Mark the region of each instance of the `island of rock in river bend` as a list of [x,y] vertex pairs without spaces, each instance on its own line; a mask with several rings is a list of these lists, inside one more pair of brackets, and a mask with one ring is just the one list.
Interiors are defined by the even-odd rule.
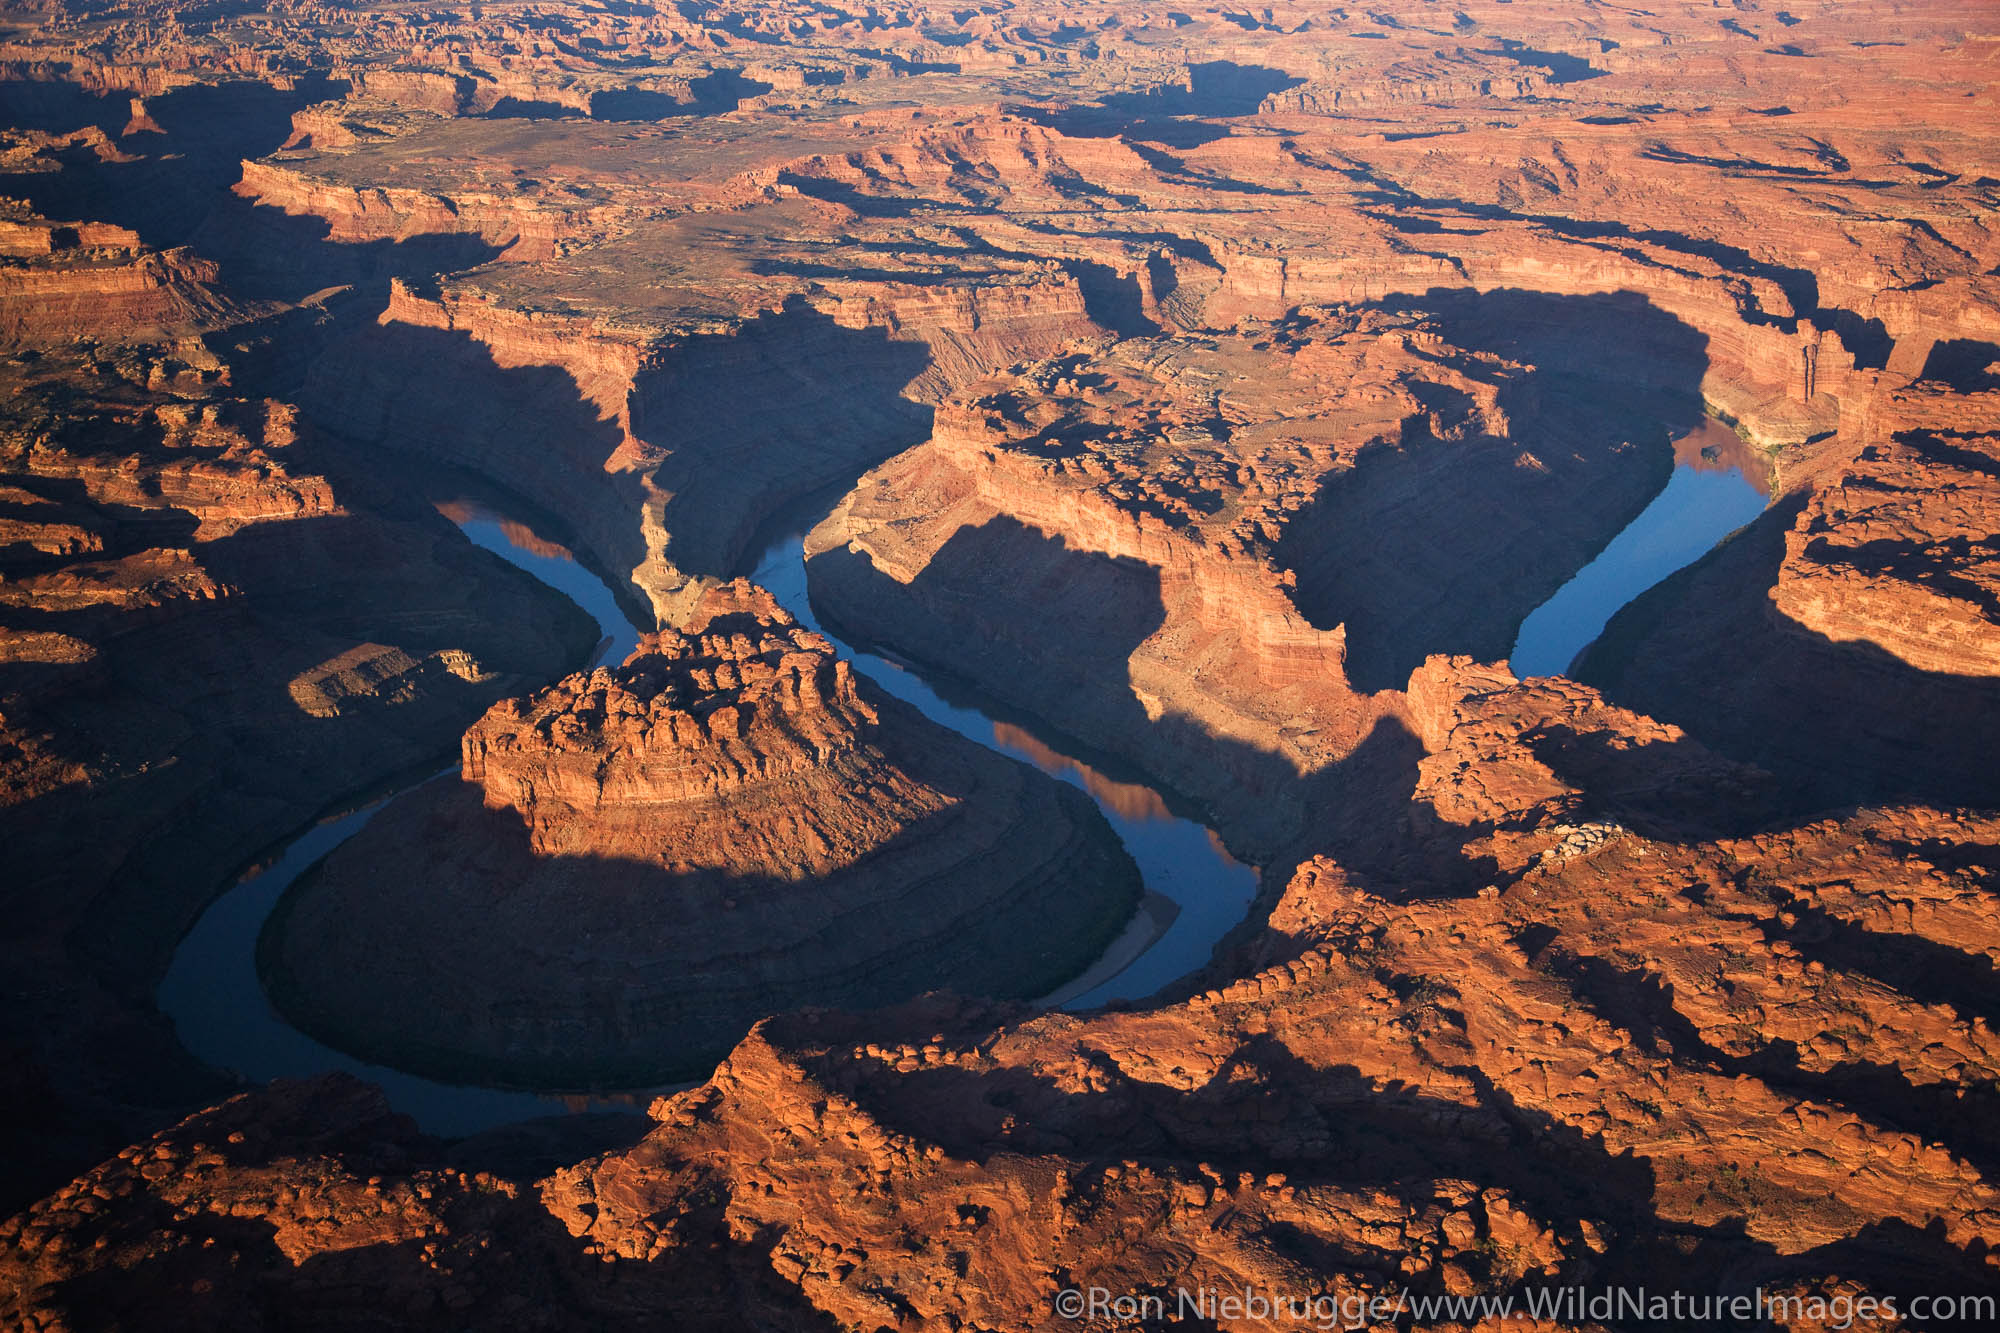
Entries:
[[[1155,7],[1123,0],[779,0],[196,6],[173,0],[9,0],[0,10],[0,1104],[0,1324],[45,1328],[813,1329],[1045,1329],[1064,1285],[1447,1297],[1580,1284],[1821,1298],[1992,1293],[2000,1283],[2000,822],[2000,10],[1989,0],[1481,0]],[[434,762],[473,727],[480,782],[440,781],[395,803],[327,879],[421,816],[437,845],[396,857],[349,929],[382,938],[431,862],[489,860],[486,896],[425,929],[442,977],[474,976],[526,946],[475,929],[494,903],[566,868],[604,873],[711,883],[704,923],[774,958],[809,920],[753,912],[781,877],[958,789],[879,739],[909,783],[817,830],[775,801],[707,811],[772,839],[742,861],[652,831],[582,749],[491,743],[524,732],[596,637],[574,606],[462,539],[422,480],[440,465],[535,504],[557,535],[660,624],[684,635],[776,518],[824,495],[807,578],[828,623],[1004,695],[1040,744],[1071,734],[1196,805],[1262,884],[1201,971],[1126,1009],[1070,1014],[955,998],[738,1015],[728,1057],[631,1124],[580,1117],[438,1142],[349,1078],[259,1084],[195,1058],[155,1000],[179,941],[235,878],[315,820]],[[1693,441],[1686,463],[1742,468],[1770,502],[1745,528],[1620,610],[1564,676],[1521,681],[1505,662],[1520,620],[1627,525]],[[451,995],[454,1059],[487,1059],[540,1022]],[[875,734],[914,734],[863,691],[804,732]],[[285,1002],[444,982],[372,972]],[[596,929],[583,957],[617,967],[628,938]],[[531,918],[551,958],[569,923]],[[607,1036],[631,1006],[584,1006]]]
[[1096,809],[1076,790],[948,731],[858,679],[821,636],[797,626],[762,590],[741,582],[710,588],[682,628],[646,636],[621,666],[571,676],[539,694],[496,704],[463,738],[462,782],[434,781],[396,800],[290,892],[261,948],[276,1002],[309,1032],[403,1067],[538,1086],[639,1086],[707,1068],[759,1017],[804,1003],[870,1006],[949,986],[967,993],[1033,998],[1080,971],[1123,925],[1137,898],[1137,872]]

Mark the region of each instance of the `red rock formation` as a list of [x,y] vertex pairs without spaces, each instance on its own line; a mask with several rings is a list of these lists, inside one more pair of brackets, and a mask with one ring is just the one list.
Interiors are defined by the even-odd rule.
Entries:
[[[1337,309],[1227,336],[1126,340],[1102,356],[1058,358],[975,386],[938,409],[931,440],[869,474],[807,541],[815,596],[835,619],[864,637],[971,676],[990,691],[1103,748],[1127,754],[1218,813],[1226,836],[1262,858],[1303,831],[1302,783],[1337,766],[1404,711],[1392,692],[1428,651],[1449,645],[1497,657],[1506,652],[1518,621],[1644,504],[1644,487],[1668,459],[1664,438],[1644,450],[1646,422],[1612,418],[1628,438],[1543,403],[1537,368],[1453,346],[1432,322]],[[1417,542],[1382,535],[1427,501],[1438,520],[1435,534]]]
[[[732,571],[761,525],[790,502],[855,473],[918,437],[922,412],[915,401],[1027,350],[1047,350],[1090,328],[1074,283],[1045,273],[993,288],[872,285],[851,296],[827,289],[813,303],[787,304],[781,291],[770,293],[772,307],[728,323],[622,302],[591,314],[523,310],[471,290],[426,297],[399,285],[376,328],[319,363],[308,399],[320,420],[358,438],[445,458],[540,500],[570,522],[602,565],[629,575],[666,624],[688,613],[706,578]],[[816,413],[818,432],[807,439],[793,426],[801,413]]]
[[1123,925],[1137,896],[1137,875],[1096,812],[1075,791],[934,726],[905,705],[864,690],[825,640],[796,626],[763,591],[741,582],[710,590],[682,630],[647,637],[621,667],[574,676],[537,696],[500,703],[464,737],[461,784],[432,784],[398,800],[290,894],[267,933],[263,955],[278,1003],[303,1025],[352,1050],[410,1067],[544,1086],[641,1086],[705,1068],[761,1015],[801,1002],[881,1004],[945,984],[973,993],[1035,997],[1082,969]]
[[[1265,896],[1206,976],[1133,1011],[1074,1017],[926,1002],[892,1013],[774,1017],[633,1149],[541,1162],[539,1189],[467,1175],[351,1088],[280,1089],[199,1115],[0,1230],[7,1317],[25,1325],[218,1327],[381,1320],[458,1327],[1045,1326],[1061,1284],[1449,1294],[1552,1281],[1846,1295],[1992,1288],[1996,733],[1991,402],[2000,334],[1990,2],[1788,0],[1785,9],[1667,0],[1627,9],[1511,0],[1186,10],[1012,0],[974,12],[915,3],[211,7],[46,0],[0,20],[0,192],[0,388],[0,815],[11,889],[0,1103],[19,1124],[0,1197],[24,1198],[219,1093],[146,1006],[150,979],[224,871],[558,665],[579,627],[397,492],[421,453],[530,494],[676,624],[788,504],[874,469],[823,530],[814,579],[843,621],[947,664],[1202,797],[1268,868]],[[500,827],[479,865],[725,868],[724,837],[837,858],[942,785],[859,796],[861,736],[899,731],[894,710],[813,674],[821,705],[784,745],[701,704],[669,710],[699,751],[634,742],[639,694],[615,672],[479,727],[487,780],[435,814],[445,846]],[[1515,623],[1643,503],[1703,412],[1732,425],[1773,500],[1763,519],[1619,616],[1570,680],[1516,681],[1501,665]],[[731,792],[670,841],[636,793],[714,781]],[[809,790],[844,819],[739,799],[780,751]],[[429,932],[505,916],[492,894]],[[628,859],[576,856],[587,833]],[[580,924],[527,914],[537,939]]]
[[1801,492],[1704,561],[1625,608],[1579,664],[1578,673],[1622,702],[1678,723],[1711,744],[1764,765],[1783,778],[1793,808],[1899,796],[1984,804],[2000,798],[1990,754],[2000,735],[2000,689],[1996,689],[1990,521],[1996,494],[1995,450],[1984,434],[1897,423],[1939,419],[1911,409],[1939,396],[1920,389],[1887,396],[1873,420],[1884,435],[1851,454],[1843,449],[1805,464],[1818,469]]
[[[1776,1292],[1971,1295],[1990,1288],[2000,1201],[1984,1136],[1998,1050],[1974,981],[1995,941],[1963,941],[1945,903],[1971,904],[2000,832],[1989,819],[1905,807],[1732,839],[1656,838],[1617,826],[1544,830],[1544,855],[1504,886],[1464,898],[1394,900],[1327,859],[1305,863],[1273,901],[1267,926],[1185,1000],[1084,1018],[933,999],[863,1017],[812,1011],[762,1024],[702,1086],[656,1101],[645,1141],[555,1170],[530,1191],[467,1176],[420,1143],[358,1157],[346,1138],[380,1111],[342,1089],[290,1090],[230,1104],[129,1152],[13,1224],[5,1270],[38,1310],[81,1313],[120,1292],[235,1302],[271,1299],[255,1264],[231,1276],[227,1254],[275,1242],[294,1262],[286,1299],[313,1309],[356,1280],[423,1290],[456,1281],[466,1306],[529,1292],[590,1322],[610,1291],[696,1326],[731,1317],[795,1325],[816,1317],[1039,1329],[1064,1287],[1175,1298],[1180,1287],[1421,1300],[1572,1285],[1635,1284],[1703,1299],[1748,1283]],[[1624,726],[1576,688],[1552,708],[1551,687],[1488,678],[1479,720],[1458,710],[1453,732],[1480,731],[1507,715],[1565,719],[1602,752],[1625,744],[1635,778],[1683,764],[1678,742]],[[109,1254],[177,1254],[245,1206],[277,1227],[273,1241],[232,1235],[183,1261],[211,1286],[116,1280]],[[1534,810],[1540,788],[1513,760],[1458,742],[1461,779],[1503,823]],[[339,1246],[354,1234],[435,1245],[408,1271],[392,1246]],[[474,1236],[514,1259],[518,1275],[487,1274]],[[1437,662],[1426,673],[1439,685],[1469,670]]]
[[15,1194],[106,1152],[226,1085],[190,1062],[148,1000],[177,940],[228,878],[331,803],[450,744],[464,722],[496,697],[557,672],[596,637],[586,619],[427,518],[350,476],[337,485],[316,469],[315,444],[287,404],[225,397],[196,370],[156,347],[50,350],[5,366],[0,489],[0,837],[6,840],[11,927],[5,967],[19,989],[0,1029],[10,1069],[0,1099],[10,1123],[36,1127],[33,1153],[7,1162],[0,1184]]
[[1786,555],[1772,599],[1778,611],[1833,642],[1872,642],[1917,670],[1964,676],[2000,675],[2000,622],[1992,615],[2000,589],[2000,554],[1993,547],[2000,530],[2000,490],[1993,475],[2000,456],[1983,440],[1907,434],[1866,450],[1840,474],[1817,489],[1785,536]]
[[103,258],[102,252],[67,249],[27,266],[0,269],[0,347],[59,345],[88,337],[122,341],[197,333],[230,322],[235,314],[228,302],[212,289],[218,273],[214,265],[183,250]]

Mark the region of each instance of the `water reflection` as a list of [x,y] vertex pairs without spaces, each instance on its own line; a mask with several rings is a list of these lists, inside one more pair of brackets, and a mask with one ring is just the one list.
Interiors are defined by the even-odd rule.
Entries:
[[[256,1081],[342,1070],[382,1085],[396,1109],[413,1116],[427,1132],[454,1137],[529,1118],[567,1112],[641,1109],[665,1088],[586,1096],[516,1092],[438,1082],[345,1055],[292,1028],[271,1006],[257,973],[256,948],[263,925],[292,881],[356,832],[403,787],[375,802],[320,822],[232,886],[206,911],[178,948],[157,999],[189,1050],[204,1062]],[[1094,967],[1046,1001],[1078,1008],[1145,996],[1206,962],[1215,942],[1241,919],[1256,892],[1256,871],[1229,858],[1210,829],[1172,814],[1157,791],[1115,779],[1045,743],[1021,727],[945,701],[914,671],[842,645],[857,667],[884,689],[969,738],[1029,762],[1092,795],[1139,865],[1149,892],[1131,924]],[[594,617],[604,635],[593,661],[623,661],[640,637],[608,586],[564,548],[475,500],[449,500],[436,506],[478,544],[568,595]],[[771,546],[755,575],[804,625],[821,630],[805,597],[802,530]],[[424,780],[455,781],[455,766]]]
[[[454,1138],[505,1123],[567,1112],[641,1109],[659,1089],[605,1096],[558,1096],[442,1083],[357,1059],[320,1043],[289,1025],[272,1007],[256,970],[256,949],[263,924],[295,878],[360,830],[394,795],[322,821],[249,872],[210,906],[178,947],[157,997],[161,1010],[172,1020],[184,1045],[202,1061],[255,1082],[341,1070],[381,1085],[397,1110],[412,1115],[427,1132]],[[569,595],[596,619],[603,634],[594,661],[614,652],[621,661],[639,637],[608,588],[560,546],[472,501],[450,501],[437,506],[476,542]],[[425,780],[454,781],[455,765]]]
[[576,560],[569,548],[540,536],[520,522],[495,511],[479,501],[461,498],[437,502],[436,509],[459,526],[473,543],[496,554],[570,598],[595,619],[605,635],[589,665],[622,663],[636,646],[641,632],[627,618],[613,593],[601,578]]
[[477,501],[463,498],[435,502],[434,509],[463,530],[472,523],[497,525],[498,533],[515,552],[561,561],[576,561],[575,553],[566,545],[541,537],[525,524],[495,512]]
[[753,565],[752,579],[766,588],[798,621],[832,638],[860,671],[887,692],[915,706],[929,718],[973,740],[1030,763],[1092,796],[1138,866],[1149,894],[1130,930],[1082,980],[1055,992],[1050,1000],[1067,1008],[1089,1008],[1118,999],[1141,999],[1206,964],[1217,942],[1243,918],[1257,891],[1257,869],[1231,859],[1212,830],[1192,820],[1175,816],[1156,789],[1112,778],[1015,724],[997,720],[977,707],[950,702],[913,670],[849,644],[820,623],[809,602],[803,552],[805,529],[801,528],[771,541]]
[[1675,444],[1677,461],[1666,487],[1599,555],[1522,622],[1511,658],[1512,671],[1520,678],[1564,674],[1579,653],[1597,638],[1616,611],[1663,579],[1705,555],[1717,542],[1757,517],[1767,502],[1769,478],[1754,450],[1727,428],[1711,420]]
[[992,725],[992,747],[1027,761],[1042,771],[1053,776],[1072,779],[1085,790],[1106,810],[1132,822],[1164,821],[1174,818],[1159,793],[1143,785],[1117,781],[1105,776],[1081,761],[1065,755],[1045,744],[1023,728],[1007,722],[995,721]]
[[1726,472],[1735,468],[1758,494],[1768,500],[1771,483],[1768,456],[1725,424],[1711,417],[1704,417],[1697,427],[1675,440],[1673,446],[1676,465],[1708,472]]

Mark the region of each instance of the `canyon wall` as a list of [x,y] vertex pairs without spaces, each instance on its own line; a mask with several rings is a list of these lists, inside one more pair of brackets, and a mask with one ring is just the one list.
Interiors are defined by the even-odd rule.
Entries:
[[[1636,9],[1506,0],[1183,11],[1010,0],[977,13],[905,3],[215,9],[49,0],[0,17],[0,821],[10,859],[0,1212],[1,1318],[30,1327],[323,1326],[1045,1328],[1064,1285],[1146,1295],[1192,1286],[1412,1300],[1600,1284],[1846,1299],[1994,1289],[1994,873],[1993,396],[2000,355],[1992,6],[1976,0],[1789,0],[1784,10],[1664,0]],[[189,1056],[151,1000],[174,942],[229,875],[336,804],[455,743],[466,779],[407,795],[296,901],[339,886],[369,911],[317,911],[331,999],[407,998],[366,1021],[526,1080],[569,1043],[607,1058],[685,999],[660,972],[651,1015],[629,1003],[640,940],[728,972],[742,1005],[712,1015],[712,1075],[635,1117],[580,1116],[438,1143],[343,1079],[254,1088]],[[1073,866],[1116,857],[1073,793],[968,750],[891,752],[923,731],[761,610],[725,636],[701,610],[774,518],[844,490],[812,541],[812,595],[843,625],[1016,703],[1022,732],[1073,733],[1135,761],[1264,868],[1261,895],[1203,971],[1142,1002],[1082,1015],[934,995],[860,1013],[801,1008],[776,959],[855,1009],[941,983],[1004,991],[992,964],[1051,934],[1095,947]],[[1567,677],[1518,680],[1505,662],[1515,625],[1630,521],[1674,465],[1740,468],[1771,500],[1762,518],[1627,608]],[[529,497],[663,635],[637,662],[540,689],[588,651],[582,618],[454,533],[419,492],[434,458]],[[882,912],[843,890],[895,865],[929,886]],[[857,981],[887,921],[896,995]],[[671,878],[714,949],[645,890]]]
[[741,582],[710,588],[681,629],[646,637],[621,666],[570,677],[543,693],[498,704],[464,736],[460,781],[430,783],[397,799],[290,892],[266,931],[261,956],[276,1002],[304,1028],[365,1057],[440,1075],[563,1088],[645,1086],[706,1069],[764,1014],[805,1003],[860,1005],[898,1001],[938,986],[1023,998],[1043,994],[1082,969],[1124,925],[1138,896],[1137,873],[1100,816],[1078,792],[948,732],[860,682],[822,637],[799,628],[760,590]]

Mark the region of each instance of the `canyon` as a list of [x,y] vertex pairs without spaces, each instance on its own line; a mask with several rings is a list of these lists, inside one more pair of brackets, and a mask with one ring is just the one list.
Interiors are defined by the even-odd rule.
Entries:
[[[0,1319],[23,1328],[965,1328],[1140,1327],[1142,1319],[1062,1318],[1061,1291],[1211,1289],[1437,1300],[1585,1284],[1852,1300],[1999,1292],[2000,570],[2000,22],[1977,0],[1611,5],[1516,0],[1168,10],[1137,4],[524,4],[252,8],[24,0],[0,10],[0,835],[7,850]],[[575,1112],[439,1135],[383,1090],[339,1072],[263,1083],[201,1061],[159,1003],[178,945],[230,886],[364,805],[373,811],[278,894],[256,957],[275,1018],[355,1058],[434,1080],[578,1094]],[[1560,667],[1516,654],[1523,626],[1685,475],[1730,479],[1747,522],[1673,560]],[[1052,1007],[1071,979],[1120,969],[1172,894],[1115,830],[1172,811],[1257,885],[1184,973],[1112,1001]],[[603,581],[639,646],[594,660],[609,627],[464,534],[454,504],[480,494]],[[901,672],[977,707],[990,738],[947,731],[869,673]],[[778,589],[771,542],[802,531],[803,581]],[[1482,1327],[1446,1310],[1395,1327]]]
[[743,582],[711,586],[683,626],[645,637],[626,661],[496,705],[464,735],[460,784],[430,783],[397,800],[291,890],[266,928],[263,949],[275,1002],[306,1029],[404,1068],[549,1088],[645,1086],[707,1071],[757,1019],[806,1001],[861,1007],[904,1000],[944,986],[1029,999],[1071,977],[1121,928],[1137,897],[1138,874],[1092,807],[1075,792],[935,727],[901,702],[867,689],[825,640],[796,626],[762,589]]

